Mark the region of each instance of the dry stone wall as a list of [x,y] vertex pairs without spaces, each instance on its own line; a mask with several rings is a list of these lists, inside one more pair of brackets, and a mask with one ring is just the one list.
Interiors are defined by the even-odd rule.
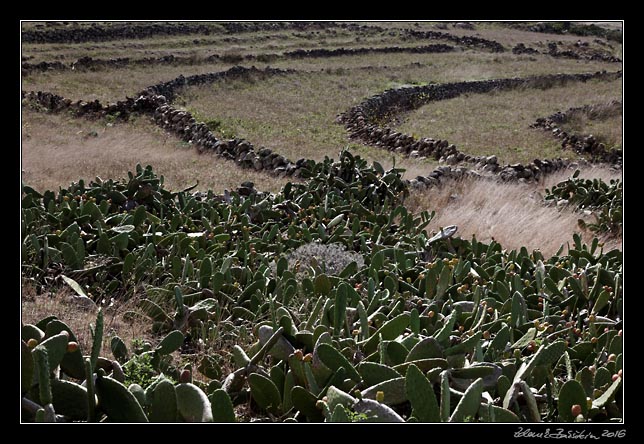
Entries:
[[505,52],[505,47],[498,42],[492,40],[471,36],[459,36],[439,31],[422,31],[410,29],[401,29],[407,36],[419,39],[444,39],[462,45],[491,51],[492,52]]
[[[621,71],[611,73],[603,72],[583,74],[561,74],[468,82],[458,82],[392,89],[369,98],[337,118],[349,129],[350,137],[403,154],[415,157],[433,156],[444,164],[426,176],[419,176],[409,181],[410,186],[420,189],[439,185],[445,181],[471,176],[507,181],[526,181],[539,179],[543,175],[570,166],[571,162],[565,159],[541,160],[537,159],[527,165],[518,164],[500,165],[496,156],[471,156],[461,152],[446,140],[418,139],[378,125],[401,111],[410,110],[429,102],[448,99],[464,93],[481,93],[519,87],[552,85],[560,82],[619,78]],[[262,69],[236,66],[226,71],[188,76],[180,76],[170,81],[150,86],[140,93],[136,99],[128,97],[114,104],[104,105],[99,102],[72,101],[52,93],[38,91],[21,94],[25,103],[54,112],[70,112],[76,115],[97,118],[111,116],[125,120],[133,113],[144,113],[152,116],[156,124],[185,141],[194,145],[199,152],[209,152],[233,161],[239,166],[274,175],[299,177],[300,169],[315,161],[303,159],[294,162],[268,148],[255,146],[244,139],[218,139],[205,123],[199,122],[187,111],[178,109],[171,104],[179,89],[187,85],[195,85],[214,82],[223,79],[239,79],[252,75],[260,77],[289,74],[296,71],[271,68]],[[471,168],[454,165],[466,161],[475,166]]]
[[[99,68],[124,68],[134,65],[170,65],[191,64],[199,61],[191,56],[187,57],[168,55],[167,56],[132,59],[127,57],[106,59],[83,57],[66,65],[60,61],[32,63],[22,62],[22,73],[27,75],[35,71],[41,72],[55,70],[91,70]],[[270,61],[287,58],[318,58],[379,53],[387,54],[398,53],[410,53],[414,54],[431,53],[443,53],[455,51],[455,47],[443,44],[409,47],[371,47],[322,49],[301,49],[279,53],[262,54],[258,55],[252,54],[237,57],[238,60],[255,61]],[[204,58],[201,62],[228,61],[233,58],[229,55],[213,54]]]
[[518,43],[512,50],[513,54],[543,54],[558,58],[565,58],[581,60],[600,61],[608,63],[620,63],[623,61],[607,52],[608,51],[589,48],[587,42],[578,41],[575,45],[575,50],[571,49],[559,49],[558,42],[549,42],[547,45],[547,51],[542,51],[529,47],[522,43]]
[[284,74],[292,71],[269,68],[262,70],[255,68],[234,67],[226,71],[197,75],[187,77],[181,76],[173,80],[148,87],[136,99],[128,98],[115,104],[103,105],[97,100],[91,102],[73,101],[52,93],[39,91],[21,94],[25,103],[54,112],[69,112],[75,115],[93,118],[102,118],[109,115],[121,120],[127,120],[132,113],[140,113],[151,114],[156,124],[185,141],[191,143],[201,152],[212,152],[218,156],[233,160],[240,166],[279,176],[298,176],[299,169],[307,162],[303,159],[293,162],[281,155],[263,147],[256,149],[252,143],[242,139],[232,139],[226,140],[218,139],[209,129],[206,124],[198,122],[189,112],[175,108],[170,104],[179,89],[187,85],[195,85],[212,82],[226,78],[238,79],[250,75],[270,76]]
[[[570,162],[564,159],[544,160],[537,159],[526,165],[520,164],[500,165],[496,156],[472,156],[460,151],[446,140],[427,138],[418,139],[412,136],[398,132],[389,127],[382,125],[398,113],[415,109],[427,103],[448,99],[466,93],[483,93],[520,87],[536,87],[543,88],[571,81],[587,81],[593,79],[611,80],[621,77],[621,71],[613,72],[602,72],[579,74],[559,74],[467,82],[457,82],[391,89],[367,99],[338,117],[338,122],[344,124],[351,138],[407,156],[421,158],[431,157],[450,166],[465,162],[472,164],[481,174],[494,175],[505,181],[520,180],[537,180],[542,176],[567,166]],[[418,184],[434,184],[434,180],[423,180],[417,177]]]
[[622,102],[618,101],[612,101],[605,104],[587,105],[580,107],[571,108],[564,112],[558,112],[544,118],[540,118],[530,127],[537,128],[541,128],[551,133],[552,135],[561,140],[562,149],[569,149],[579,154],[590,156],[591,160],[595,162],[604,162],[622,166],[622,160],[623,150],[614,147],[608,148],[591,134],[587,135],[574,134],[563,130],[560,126],[570,120],[572,116],[581,114],[593,119],[601,118],[607,116],[621,114],[622,108]]
[[178,22],[162,23],[131,22],[108,25],[93,23],[87,26],[76,25],[69,27],[59,28],[26,30],[21,33],[22,42],[29,43],[76,43],[105,41],[121,39],[136,39],[147,38],[159,35],[167,36],[172,35],[203,34],[208,35],[219,32],[232,33],[265,31],[321,29],[338,26],[332,22],[219,22],[207,24]]

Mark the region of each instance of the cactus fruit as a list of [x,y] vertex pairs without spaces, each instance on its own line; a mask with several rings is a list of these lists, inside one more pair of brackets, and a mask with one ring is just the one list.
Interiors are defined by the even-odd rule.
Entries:
[[179,377],[179,382],[182,383],[191,383],[192,381],[192,372],[190,368],[185,368],[181,370]]
[[[558,397],[557,408],[560,418],[566,422],[574,422],[576,418],[579,414],[586,415],[588,411],[588,408],[586,400],[586,394],[582,385],[577,380],[568,380],[560,388]],[[573,406],[577,406],[581,408],[581,411],[576,414],[572,413]]]

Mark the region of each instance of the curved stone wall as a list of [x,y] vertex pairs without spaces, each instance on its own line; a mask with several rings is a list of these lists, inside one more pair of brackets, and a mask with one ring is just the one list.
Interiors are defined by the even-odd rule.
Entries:
[[222,140],[217,138],[204,123],[199,123],[189,112],[176,109],[170,103],[176,95],[177,90],[187,85],[195,85],[213,82],[225,78],[239,79],[251,74],[267,76],[287,73],[291,71],[269,68],[262,70],[237,66],[222,72],[195,75],[187,77],[181,76],[173,80],[148,87],[136,99],[127,98],[114,104],[104,105],[97,100],[91,102],[73,101],[52,93],[40,91],[36,92],[22,93],[23,101],[37,108],[43,108],[53,112],[68,111],[79,117],[102,118],[109,115],[121,120],[127,120],[132,113],[144,113],[152,116],[156,124],[185,141],[191,143],[201,152],[210,151],[221,157],[234,160],[239,166],[267,172],[272,175],[287,176],[298,176],[298,171],[307,161],[302,159],[295,163],[265,147],[257,149],[248,141],[241,139]]
[[[495,90],[504,90],[522,87],[534,87],[543,88],[571,81],[587,81],[593,79],[613,80],[622,76],[621,71],[611,72],[600,72],[580,74],[559,74],[466,82],[457,82],[391,89],[367,99],[338,117],[337,121],[344,124],[351,138],[411,157],[432,157],[442,163],[453,165],[464,162],[474,164],[474,168],[482,174],[498,176],[502,181],[523,180],[537,180],[544,175],[568,166],[570,161],[562,159],[544,160],[536,159],[528,164],[499,165],[497,156],[472,156],[459,151],[454,145],[445,140],[426,138],[417,139],[412,136],[398,132],[381,124],[399,112],[412,110],[430,102],[448,99],[466,93],[483,93]],[[415,186],[434,185],[436,180],[424,180],[418,176]]]
[[618,165],[622,165],[622,161],[623,151],[614,147],[606,148],[605,144],[599,141],[592,135],[588,135],[572,134],[561,129],[559,125],[567,122],[575,114],[580,114],[588,116],[592,118],[598,118],[597,114],[612,115],[620,114],[622,110],[622,102],[618,101],[612,101],[605,104],[587,105],[580,107],[570,108],[564,112],[558,112],[544,118],[540,118],[530,126],[536,128],[541,128],[551,133],[552,135],[561,140],[562,149],[570,149],[579,154],[584,155],[589,155],[592,161],[609,163]]
[[[468,82],[457,82],[387,90],[366,100],[339,116],[339,120],[345,124],[351,136],[375,145],[404,154],[421,157],[431,155],[448,165],[439,167],[426,176],[419,176],[409,181],[413,188],[423,188],[439,185],[447,179],[475,176],[506,181],[522,181],[537,180],[544,175],[569,166],[571,161],[564,159],[542,160],[537,159],[528,164],[499,165],[496,156],[470,156],[461,152],[444,140],[436,140],[425,138],[419,140],[378,125],[379,121],[384,120],[403,110],[409,110],[428,102],[447,99],[465,93],[482,92],[528,86],[539,87],[567,81],[585,81],[595,78],[609,79],[621,77],[621,71],[611,73],[603,72],[580,74],[561,74]],[[267,148],[257,148],[248,141],[241,139],[222,140],[217,138],[204,123],[198,122],[189,112],[177,109],[171,105],[179,89],[187,85],[210,83],[224,78],[237,79],[253,74],[262,76],[283,75],[296,71],[267,68],[263,70],[237,66],[225,71],[178,78],[147,87],[136,99],[128,98],[115,104],[103,105],[98,101],[88,102],[80,101],[74,102],[52,93],[38,92],[21,93],[26,103],[55,112],[70,111],[76,115],[98,118],[110,115],[125,121],[132,112],[150,114],[158,125],[195,146],[199,152],[211,152],[219,156],[235,161],[239,166],[269,173],[273,175],[298,177],[301,167],[314,161],[303,159],[294,162]],[[461,162],[475,163],[475,169],[450,166]]]

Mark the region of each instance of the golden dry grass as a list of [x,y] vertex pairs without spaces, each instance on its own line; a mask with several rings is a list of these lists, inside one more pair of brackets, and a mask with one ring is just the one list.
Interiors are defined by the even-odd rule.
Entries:
[[116,124],[109,128],[104,121],[94,121],[66,116],[38,113],[23,107],[22,132],[22,181],[40,191],[48,189],[56,190],[82,178],[88,181],[96,177],[120,179],[127,178],[127,171],[133,171],[137,163],[153,166],[157,174],[164,175],[166,187],[171,190],[180,190],[199,182],[198,190],[211,189],[219,193],[226,189],[235,189],[244,181],[253,181],[258,189],[276,192],[285,184],[286,180],[239,168],[235,163],[209,154],[200,155],[193,146],[182,142],[174,136],[166,133],[144,117],[139,118],[133,123]]
[[[535,158],[574,157],[574,152],[561,152],[560,141],[541,129],[532,129],[528,126],[535,122],[537,118],[587,104],[607,102],[611,100],[622,100],[622,79],[615,81],[591,81],[584,83],[573,83],[544,90],[536,89],[521,89],[483,94],[467,94],[452,99],[430,103],[406,115],[398,130],[404,133],[447,140],[457,146],[461,151],[474,155],[497,155],[504,163],[529,162]],[[621,117],[600,124],[600,121],[590,121],[595,125],[593,134],[605,137],[613,141],[621,140],[622,124]]]
[[[587,216],[565,209],[559,209],[543,205],[544,190],[569,177],[572,171],[562,171],[548,176],[538,185],[528,185],[506,184],[484,180],[468,179],[460,181],[452,181],[440,187],[413,193],[409,198],[406,204],[411,211],[433,210],[437,213],[427,229],[436,232],[443,226],[458,225],[458,233],[462,238],[470,239],[474,234],[479,241],[488,242],[493,239],[501,244],[506,250],[519,249],[524,246],[530,251],[538,249],[547,257],[554,255],[562,245],[572,244],[572,235],[578,232],[587,243],[594,237],[591,232],[582,232],[577,223],[578,219],[593,220]],[[603,168],[582,169],[582,177],[595,177],[607,180],[619,177],[619,174]],[[622,238],[605,238],[605,251],[615,248],[621,249]]]

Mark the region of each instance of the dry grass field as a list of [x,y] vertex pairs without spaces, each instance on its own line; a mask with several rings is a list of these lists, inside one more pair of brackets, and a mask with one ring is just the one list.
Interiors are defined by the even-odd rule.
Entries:
[[98,176],[105,178],[125,178],[138,162],[143,166],[151,164],[160,175],[164,175],[165,182],[170,190],[182,190],[199,182],[197,189],[204,190],[211,189],[220,193],[225,189],[236,189],[242,182],[253,181],[258,189],[277,192],[287,181],[251,170],[240,169],[232,162],[207,153],[200,155],[191,145],[165,133],[144,116],[134,122],[110,126],[105,122],[38,113],[31,110],[24,110],[22,129],[22,180],[41,192],[49,189],[56,190],[82,178],[88,182]]
[[[519,249],[524,245],[529,251],[539,250],[547,257],[554,255],[563,244],[565,252],[575,232],[579,233],[578,218],[592,222],[592,218],[566,208],[560,208],[544,206],[542,201],[546,188],[550,188],[557,183],[568,179],[570,172],[564,171],[550,175],[540,183],[528,185],[505,184],[475,179],[448,182],[445,186],[425,192],[412,194],[407,206],[417,212],[424,210],[436,210],[436,216],[427,228],[437,233],[442,226],[457,225],[461,236],[470,240],[473,235],[481,242],[498,241],[506,250]],[[580,177],[599,178],[608,181],[622,177],[619,173],[602,167],[582,169]],[[622,249],[622,238],[603,238],[606,251],[615,248]],[[592,238],[588,232],[584,236],[588,243]]]

